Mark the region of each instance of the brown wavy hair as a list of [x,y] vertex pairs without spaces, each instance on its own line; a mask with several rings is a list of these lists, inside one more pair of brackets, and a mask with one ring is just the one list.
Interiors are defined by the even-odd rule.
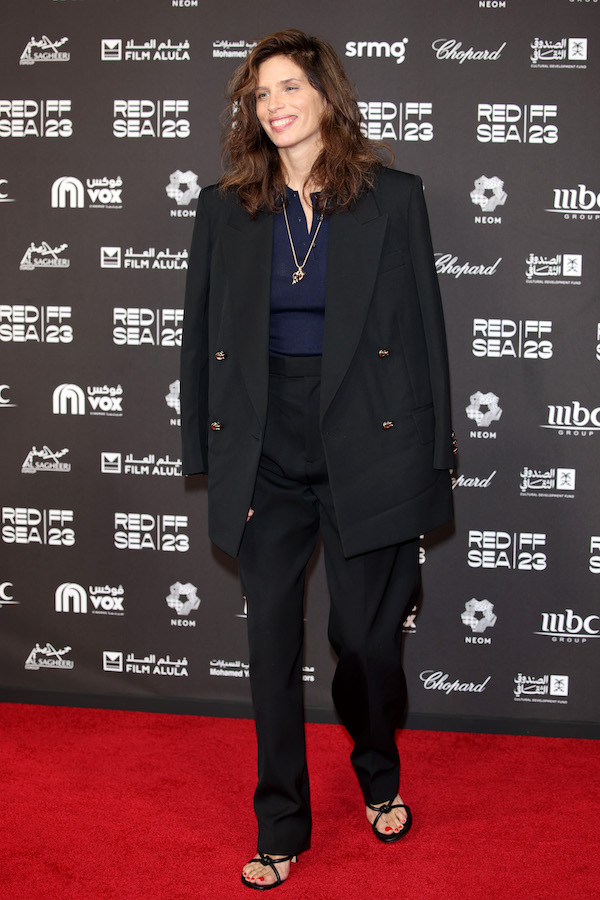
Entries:
[[228,85],[228,106],[226,111],[223,156],[224,173],[219,182],[222,191],[236,190],[243,207],[254,217],[262,209],[271,212],[279,212],[285,192],[285,183],[277,148],[266,135],[257,117],[255,92],[259,66],[272,56],[281,55],[291,58],[303,71],[309,82],[327,101],[321,122],[322,149],[312,167],[308,181],[321,187],[318,210],[327,214],[349,208],[363,191],[372,186],[376,167],[381,164],[378,146],[364,136],[360,127],[361,117],[353,88],[336,53],[329,43],[294,28],[272,34],[262,39],[234,73]]

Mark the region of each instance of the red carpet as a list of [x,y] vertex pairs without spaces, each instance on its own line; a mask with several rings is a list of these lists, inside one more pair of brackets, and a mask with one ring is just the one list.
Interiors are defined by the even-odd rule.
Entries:
[[[0,706],[0,738],[2,831],[0,841],[0,897],[12,900],[205,900],[258,897],[239,882],[239,871],[255,849],[255,829],[251,804],[255,767],[252,721],[130,712],[4,704]],[[314,818],[313,846],[292,869],[290,879],[272,896],[286,900],[381,900],[405,898],[444,900],[483,898],[576,900],[600,897],[598,821],[599,775],[597,742],[584,740],[403,731],[398,740],[403,759],[402,792],[416,819],[407,838],[390,847],[377,842],[370,831],[348,758],[349,743],[341,727],[328,725],[307,726]]]

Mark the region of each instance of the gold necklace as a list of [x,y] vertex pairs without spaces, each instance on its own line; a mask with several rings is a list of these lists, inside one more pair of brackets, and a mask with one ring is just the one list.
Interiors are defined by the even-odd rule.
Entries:
[[323,220],[323,214],[320,215],[318,224],[314,235],[308,250],[302,264],[299,263],[297,257],[289,225],[285,203],[283,209],[286,225],[288,235],[294,261],[297,268],[292,277],[292,284],[296,284],[302,280],[305,276],[304,267],[313,248]]

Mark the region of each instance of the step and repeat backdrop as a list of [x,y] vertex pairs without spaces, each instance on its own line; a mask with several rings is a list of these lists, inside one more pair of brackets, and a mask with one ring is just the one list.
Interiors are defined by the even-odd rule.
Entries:
[[[5,9],[0,88],[0,217],[2,221],[0,327],[1,508],[0,573],[0,697],[186,709],[250,713],[245,611],[234,562],[213,548],[206,537],[206,481],[181,476],[178,363],[187,260],[197,197],[220,173],[220,121],[226,80],[260,35],[296,26],[331,40],[356,85],[366,134],[392,148],[395,166],[423,176],[446,315],[451,360],[454,424],[460,448],[454,486],[456,522],[422,541],[423,598],[406,622],[405,659],[410,696],[409,724],[588,735],[597,730],[600,634],[600,309],[598,304],[600,211],[600,129],[596,112],[600,67],[599,0],[377,0],[356,6],[307,0],[299,7],[266,0],[257,7],[237,0],[28,0]],[[329,690],[335,662],[326,640],[328,600],[321,555],[312,561],[307,597],[305,679],[307,716],[335,720]]]

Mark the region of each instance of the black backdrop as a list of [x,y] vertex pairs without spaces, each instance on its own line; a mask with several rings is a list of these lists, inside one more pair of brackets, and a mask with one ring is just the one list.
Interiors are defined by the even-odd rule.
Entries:
[[[389,143],[397,166],[424,178],[446,315],[451,359],[455,429],[459,439],[455,526],[423,539],[424,598],[406,624],[405,660],[410,694],[409,725],[428,727],[586,735],[598,733],[600,531],[596,444],[600,440],[598,244],[600,221],[599,129],[596,108],[600,48],[597,0],[410,0],[350,6],[306,0],[302,5],[184,0],[29,0],[5,10],[0,97],[0,216],[3,220],[0,384],[1,450],[0,697],[12,699],[240,714],[250,712],[244,609],[233,562],[210,546],[205,534],[205,481],[181,478],[177,381],[183,290],[196,196],[219,175],[219,121],[226,79],[257,37],[279,28],[297,26],[331,40],[356,85],[369,135]],[[309,718],[333,720],[329,685],[334,662],[326,640],[327,595],[321,557],[313,561],[307,599],[306,700]]]

